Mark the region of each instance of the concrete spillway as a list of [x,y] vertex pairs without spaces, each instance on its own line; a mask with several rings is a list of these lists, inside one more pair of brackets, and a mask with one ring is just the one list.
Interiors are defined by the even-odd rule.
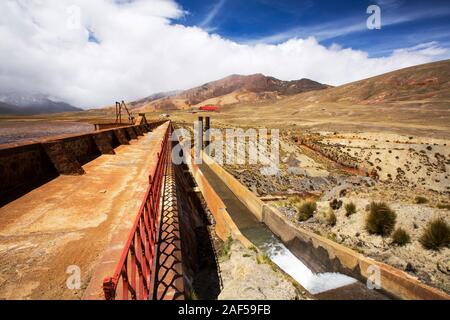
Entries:
[[285,272],[298,282],[310,293],[314,295],[334,289],[357,283],[357,279],[335,272],[322,272],[318,273],[314,272],[303,262],[292,253],[282,242],[282,241],[263,225],[243,231],[247,238],[251,241]]
[[357,280],[346,275],[328,270],[324,267],[324,263],[317,261],[311,261],[307,255],[302,255],[302,251],[298,247],[291,250],[277,237],[272,232],[266,225],[258,221],[252,213],[227,186],[220,178],[206,163],[199,164],[199,168],[214,190],[220,197],[226,206],[229,214],[241,233],[285,272],[293,278],[308,291],[319,298],[334,299],[387,299],[387,297],[377,291],[371,290]]

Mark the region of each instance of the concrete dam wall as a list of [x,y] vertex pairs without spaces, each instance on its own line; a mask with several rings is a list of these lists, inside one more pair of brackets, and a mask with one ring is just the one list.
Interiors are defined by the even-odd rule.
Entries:
[[69,135],[44,139],[38,142],[14,144],[8,144],[0,147],[0,207],[60,175],[79,175],[84,174],[83,165],[103,154],[114,154],[114,149],[120,145],[129,144],[129,140],[135,139],[159,126],[164,121],[145,124],[127,126],[77,135]]

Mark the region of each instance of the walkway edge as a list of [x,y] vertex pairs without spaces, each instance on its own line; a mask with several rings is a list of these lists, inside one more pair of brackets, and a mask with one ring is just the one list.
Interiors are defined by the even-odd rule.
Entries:
[[[104,251],[94,270],[91,278],[82,298],[84,300],[104,300],[105,298],[102,286],[106,276],[112,276],[119,261],[128,238],[132,227],[138,213],[138,209],[145,195],[145,191],[141,191],[142,197],[137,198],[134,206],[137,210],[129,212],[123,216],[121,222],[113,232],[111,239]],[[162,147],[160,143],[157,143],[155,147],[154,158],[151,162],[151,166],[147,170],[147,174],[153,174],[157,165],[158,159],[158,154],[161,153]],[[166,132],[167,128],[163,130]],[[159,127],[165,126],[164,124]]]

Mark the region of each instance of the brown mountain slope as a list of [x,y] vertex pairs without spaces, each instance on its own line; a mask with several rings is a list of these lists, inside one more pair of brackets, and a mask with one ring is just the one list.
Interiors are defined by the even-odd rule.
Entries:
[[307,79],[296,80],[292,81],[283,81],[272,77],[268,77],[261,74],[255,74],[246,76],[240,75],[232,75],[217,81],[210,82],[198,87],[181,92],[177,95],[139,104],[135,103],[135,107],[140,111],[168,110],[185,109],[202,104],[212,103],[222,105],[226,105],[238,103],[242,101],[251,102],[259,102],[276,99],[286,96],[314,90],[322,90],[330,87],[329,86]]
[[140,107],[148,103],[150,103],[154,101],[159,100],[166,98],[173,97],[180,93],[182,91],[171,91],[167,92],[162,92],[154,94],[151,95],[145,98],[135,101],[131,102],[128,104],[130,108],[131,109],[135,109]]
[[345,102],[357,104],[409,103],[441,102],[446,103],[450,102],[450,59],[438,62],[420,65],[399,70],[378,76],[317,92],[301,94],[291,97],[291,101],[324,102]]
[[190,104],[197,104],[208,99],[225,95],[237,91],[244,90],[255,93],[268,92],[275,92],[281,95],[291,95],[312,90],[325,89],[327,86],[311,80],[305,79],[290,81],[283,81],[272,77],[268,77],[261,74],[256,74],[247,76],[237,75],[232,75],[220,80],[211,82],[203,85],[199,87],[184,91],[179,95],[189,101]]
[[351,127],[360,130],[371,131],[375,130],[395,132],[405,132],[436,137],[450,137],[450,60],[443,61],[416,66],[399,70],[371,78],[328,89],[297,94],[273,101],[268,101],[256,104],[248,101],[238,103],[223,109],[221,113],[214,115],[216,121],[221,121],[238,126],[260,126],[258,125],[281,127],[303,127],[327,130],[346,130]]

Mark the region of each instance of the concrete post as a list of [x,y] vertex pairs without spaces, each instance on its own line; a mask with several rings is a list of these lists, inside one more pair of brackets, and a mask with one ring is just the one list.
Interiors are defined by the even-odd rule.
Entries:
[[205,150],[208,155],[209,155],[209,148],[211,136],[210,135],[210,117],[206,117],[205,120]]
[[198,117],[198,120],[196,124],[196,127],[194,127],[195,133],[194,140],[195,138],[194,145],[194,162],[197,164],[201,164],[201,153],[203,149],[203,117]]
[[201,150],[203,150],[204,143],[203,130],[203,117],[199,117],[198,119],[199,123],[198,134],[198,142]]

